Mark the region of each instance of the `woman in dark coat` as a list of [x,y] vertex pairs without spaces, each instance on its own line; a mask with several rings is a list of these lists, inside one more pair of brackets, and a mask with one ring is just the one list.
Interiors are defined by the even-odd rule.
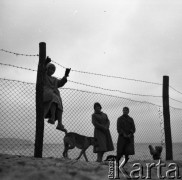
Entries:
[[94,153],[97,153],[97,162],[101,162],[103,157],[103,155],[105,152],[114,150],[114,148],[113,144],[112,139],[109,128],[110,124],[110,122],[106,114],[102,112],[101,111],[102,108],[100,104],[99,103],[95,103],[94,105],[94,109],[95,111],[92,115],[92,122],[95,128],[94,131],[94,136],[97,140],[97,144],[98,145],[94,146]]
[[123,115],[118,118],[117,123],[118,138],[117,145],[117,157],[118,163],[119,161],[124,154],[125,156],[125,165],[129,158],[129,155],[133,155],[135,154],[134,145],[134,134],[136,130],[135,127],[134,120],[128,115],[129,113],[129,109],[128,107],[124,107],[123,110]]

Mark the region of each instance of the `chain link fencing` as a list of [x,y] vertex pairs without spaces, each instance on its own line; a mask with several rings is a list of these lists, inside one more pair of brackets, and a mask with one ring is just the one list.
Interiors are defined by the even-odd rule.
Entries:
[[[95,93],[87,91],[70,88],[61,88],[60,91],[62,97],[64,109],[63,116],[63,123],[69,132],[75,132],[87,136],[93,136],[94,129],[91,117],[94,111],[93,106],[95,102],[100,102],[102,106],[102,111],[108,115],[110,122],[110,130],[115,147],[115,150],[107,153],[104,155],[112,154],[116,155],[116,145],[118,134],[117,135],[116,125],[118,117],[122,115],[122,108],[127,105],[130,109],[130,116],[134,119],[136,127],[135,140],[135,155],[131,156],[131,160],[139,159],[141,160],[152,159],[151,154],[150,156],[148,145],[151,144],[155,146],[161,144],[164,148],[162,154],[162,158],[165,159],[165,153],[164,138],[162,108],[150,103],[131,100],[117,96],[99,93]],[[18,155],[33,156],[34,152],[35,130],[36,121],[35,100],[35,84],[5,79],[0,79],[1,89],[1,100],[0,111],[1,115],[0,128],[0,153]],[[54,125],[48,124],[46,119],[45,121],[44,132],[43,157],[54,157],[61,158],[64,146],[63,141],[64,134],[62,131],[56,130],[56,124]],[[173,154],[174,160],[182,159],[182,154],[181,150],[182,145],[181,141],[182,133],[181,129],[182,125],[181,116],[182,118],[182,110],[180,109],[170,108],[171,118],[171,125],[173,141]],[[94,162],[96,159],[96,154],[93,153],[93,148],[91,145],[86,152],[89,160]],[[76,148],[69,151],[69,157],[72,159],[76,158],[79,154],[80,150]]]

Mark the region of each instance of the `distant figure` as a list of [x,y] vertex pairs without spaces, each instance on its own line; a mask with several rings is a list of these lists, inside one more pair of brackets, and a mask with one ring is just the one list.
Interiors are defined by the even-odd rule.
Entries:
[[59,90],[57,89],[59,88],[63,86],[64,86],[67,81],[67,78],[69,74],[70,69],[66,69],[66,71],[64,76],[62,79],[58,79],[52,76],[54,73],[56,69],[55,65],[51,63],[50,64],[51,60],[48,56],[45,63],[45,69],[44,88],[44,96],[43,94],[44,100],[43,99],[44,105],[44,118],[49,118],[48,121],[48,123],[53,124],[55,124],[55,121],[58,120],[58,123],[56,129],[66,132],[67,132],[62,123],[62,118],[63,108],[62,101]]
[[150,154],[152,155],[153,159],[153,160],[157,160],[161,159],[161,154],[163,149],[162,146],[155,146],[155,148],[151,145],[149,145]]
[[105,152],[114,150],[113,142],[112,139],[109,128],[110,124],[110,122],[108,118],[107,114],[106,114],[101,111],[102,107],[101,106],[98,102],[94,104],[94,111],[95,111],[92,115],[92,122],[95,128],[94,131],[94,139],[95,137],[97,141],[97,145],[94,146],[94,153],[97,153],[97,162],[102,162],[102,159]]
[[123,165],[124,166],[126,164],[129,159],[129,155],[133,155],[135,154],[134,145],[134,135],[135,131],[136,131],[134,122],[133,118],[132,118],[128,115],[129,113],[129,109],[128,107],[124,107],[123,110],[123,115],[118,118],[117,123],[118,140],[117,143],[117,154],[116,158],[118,163],[119,161],[124,154],[125,156],[125,161]]

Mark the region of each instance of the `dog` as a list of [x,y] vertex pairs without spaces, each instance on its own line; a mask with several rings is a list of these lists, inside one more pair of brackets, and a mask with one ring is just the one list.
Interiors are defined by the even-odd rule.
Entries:
[[94,137],[89,137],[82,135],[79,134],[74,132],[68,132],[70,133],[65,133],[65,135],[63,139],[64,143],[64,146],[63,157],[68,158],[68,150],[70,149],[74,149],[76,147],[80,149],[81,149],[81,151],[79,155],[76,159],[76,160],[80,159],[82,155],[83,155],[86,161],[88,162],[88,159],[86,155],[86,150],[87,150],[89,146],[93,145],[94,146],[96,145],[97,141]]
[[151,156],[152,154],[153,160],[157,160],[161,159],[161,154],[163,149],[162,146],[155,146],[155,148],[151,145],[148,146],[149,148]]

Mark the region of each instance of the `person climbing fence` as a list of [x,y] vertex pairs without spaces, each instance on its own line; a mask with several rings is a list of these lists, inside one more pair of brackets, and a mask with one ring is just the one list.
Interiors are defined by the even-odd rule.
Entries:
[[43,100],[44,110],[44,118],[47,119],[48,117],[48,121],[47,122],[51,124],[55,124],[56,119],[58,122],[56,129],[59,130],[66,132],[68,132],[67,131],[62,123],[63,106],[62,99],[59,92],[58,88],[63,87],[67,82],[67,78],[71,69],[66,68],[65,74],[62,79],[57,79],[57,78],[52,76],[54,73],[56,69],[56,67],[55,65],[51,63],[51,59],[48,57],[47,56],[45,63],[45,67],[44,86]]

